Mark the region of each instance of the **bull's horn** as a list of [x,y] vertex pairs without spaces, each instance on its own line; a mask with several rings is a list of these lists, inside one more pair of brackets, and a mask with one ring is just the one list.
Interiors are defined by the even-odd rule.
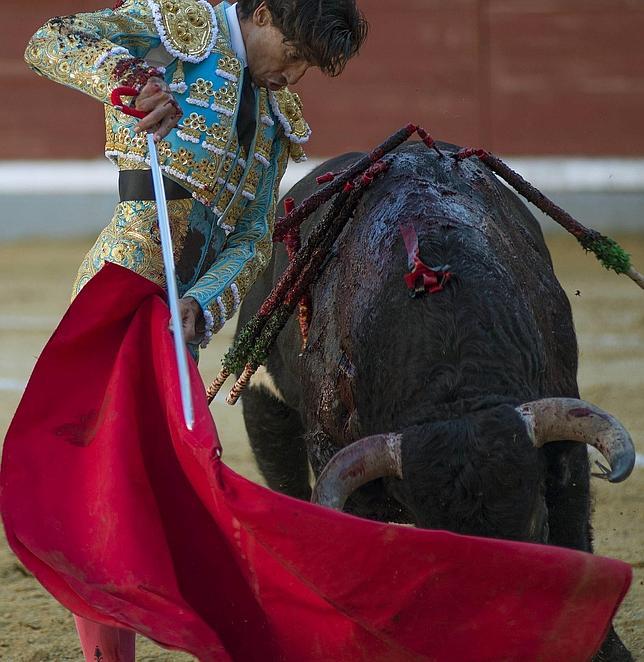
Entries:
[[595,447],[609,461],[610,470],[597,462],[602,472],[594,475],[614,483],[624,481],[630,474],[635,464],[635,452],[632,440],[628,432],[616,418],[594,405],[579,399],[567,398],[546,398],[520,405],[517,409],[524,421],[530,438],[536,447],[541,447],[550,441],[569,440],[586,443]]
[[391,433],[371,436],[359,440],[342,449],[326,465],[318,478],[311,497],[312,502],[335,509],[342,510],[347,498],[357,489],[366,483],[381,477],[390,476],[402,477],[401,441],[403,435]]

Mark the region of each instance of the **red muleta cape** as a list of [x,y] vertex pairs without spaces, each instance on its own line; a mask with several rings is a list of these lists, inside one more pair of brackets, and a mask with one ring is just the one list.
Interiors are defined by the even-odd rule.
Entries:
[[465,536],[373,522],[346,515],[271,492],[237,475],[218,458],[219,443],[196,364],[190,363],[196,421],[192,433],[183,426],[177,374],[164,292],[150,281],[109,263],[78,295],[40,357],[8,433],[4,448],[1,478],[1,509],[8,540],[19,559],[62,604],[81,616],[110,625],[128,627],[168,647],[187,651],[201,660],[357,661],[588,660],[599,646],[630,581],[631,567],[621,562],[559,548]]

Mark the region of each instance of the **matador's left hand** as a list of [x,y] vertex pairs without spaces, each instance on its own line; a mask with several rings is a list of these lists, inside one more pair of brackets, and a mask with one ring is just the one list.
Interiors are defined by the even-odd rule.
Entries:
[[202,339],[205,329],[205,321],[201,307],[197,301],[191,297],[184,297],[179,300],[179,313],[181,317],[183,334],[185,342],[195,343]]
[[135,101],[136,109],[148,113],[146,117],[140,120],[134,128],[135,132],[153,131],[156,143],[166,136],[182,117],[182,113],[167,83],[158,77],[151,77],[141,90]]

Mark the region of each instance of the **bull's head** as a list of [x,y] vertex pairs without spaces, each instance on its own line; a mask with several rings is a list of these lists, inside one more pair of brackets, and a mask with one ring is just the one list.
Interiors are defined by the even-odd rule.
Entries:
[[[612,482],[624,481],[630,474],[635,464],[635,451],[630,435],[617,419],[600,408],[581,400],[569,398],[547,398],[524,404],[516,408],[531,441],[537,449],[552,441],[568,440],[589,444],[601,452],[610,465],[610,469],[600,465],[601,473],[594,475]],[[394,477],[403,478],[402,446],[404,439],[403,434],[391,433],[366,437],[355,442],[337,453],[326,466],[320,475],[313,492],[312,500],[320,504],[341,510],[351,493],[366,483],[382,477]]]

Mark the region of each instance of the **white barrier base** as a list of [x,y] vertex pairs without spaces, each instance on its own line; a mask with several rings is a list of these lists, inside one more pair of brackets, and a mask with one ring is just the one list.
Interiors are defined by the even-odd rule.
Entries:
[[[111,218],[117,199],[117,170],[107,160],[87,161],[0,161],[0,241],[33,236],[65,236],[97,233]],[[505,158],[510,166],[583,223],[605,232],[644,231],[644,159],[554,158]],[[322,161],[312,159],[301,164],[290,164],[282,183],[282,195]],[[558,227],[532,208],[547,232]]]

